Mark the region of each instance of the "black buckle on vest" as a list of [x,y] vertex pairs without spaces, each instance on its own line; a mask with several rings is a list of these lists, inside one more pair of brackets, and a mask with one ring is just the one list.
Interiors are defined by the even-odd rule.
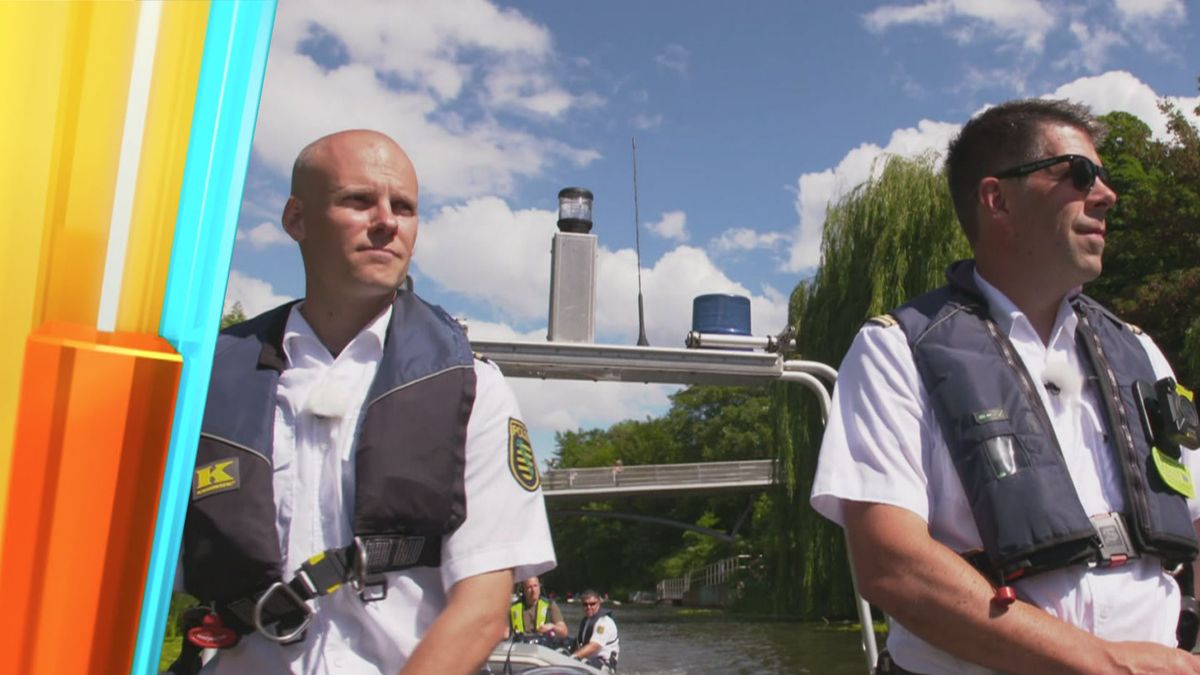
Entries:
[[1092,515],[1090,519],[1098,537],[1098,560],[1093,561],[1091,565],[1099,567],[1110,567],[1122,565],[1133,559],[1137,559],[1139,555],[1131,540],[1124,517],[1119,513],[1111,513]]

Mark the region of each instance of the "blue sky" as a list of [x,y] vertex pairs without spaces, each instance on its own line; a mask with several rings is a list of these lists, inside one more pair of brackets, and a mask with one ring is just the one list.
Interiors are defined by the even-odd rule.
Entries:
[[[694,295],[726,291],[751,297],[755,334],[782,330],[788,293],[819,263],[820,229],[827,204],[866,178],[879,155],[941,151],[962,122],[986,105],[1021,96],[1059,96],[1086,103],[1099,113],[1126,109],[1166,132],[1154,102],[1162,96],[1196,108],[1200,55],[1197,6],[1180,0],[1054,1],[933,0],[895,3],[756,1],[489,2],[484,0],[349,1],[285,0],[278,9],[226,303],[241,302],[251,314],[303,293],[303,276],[296,248],[278,226],[292,160],[302,145],[328,132],[351,127],[377,128],[397,138],[413,158],[421,183],[421,223],[413,272],[418,292],[469,322],[472,337],[544,340],[551,245],[559,188],[578,184],[595,192],[594,231],[599,240],[597,341],[632,345],[637,335],[631,137],[637,138],[643,284],[651,344],[682,347]],[[548,457],[552,432],[662,413],[671,389],[663,386],[513,381],[542,458]]]

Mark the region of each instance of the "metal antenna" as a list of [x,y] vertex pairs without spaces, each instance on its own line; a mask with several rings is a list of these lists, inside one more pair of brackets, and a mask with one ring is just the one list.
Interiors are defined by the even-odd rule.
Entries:
[[636,139],[631,136],[631,141],[633,164],[633,180],[635,215],[635,247],[637,266],[638,290],[638,313],[639,329],[638,346],[649,346],[645,329],[644,310],[641,277],[640,252],[640,220],[638,196]]

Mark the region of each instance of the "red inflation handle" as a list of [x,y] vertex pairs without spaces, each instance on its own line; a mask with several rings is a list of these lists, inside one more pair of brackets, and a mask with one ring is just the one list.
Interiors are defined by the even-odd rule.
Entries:
[[992,602],[1002,607],[1006,607],[1014,603],[1017,598],[1015,590],[1012,586],[1004,585],[1000,585],[996,590],[995,594],[992,599]]
[[226,648],[236,645],[239,640],[239,635],[233,630],[225,626],[216,613],[209,613],[203,617],[201,625],[192,628],[187,631],[187,639],[193,644],[201,648]]

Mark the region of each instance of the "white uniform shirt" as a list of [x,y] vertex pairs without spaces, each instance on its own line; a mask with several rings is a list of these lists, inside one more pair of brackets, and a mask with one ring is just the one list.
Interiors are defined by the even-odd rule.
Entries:
[[619,633],[615,622],[609,615],[604,615],[596,621],[589,643],[597,643],[601,647],[595,655],[609,661],[615,653],[619,660]]
[[[527,491],[518,485],[508,466],[509,418],[521,419],[514,396],[496,367],[475,361],[476,397],[467,428],[465,482],[468,516],[460,528],[443,540],[441,567],[424,567],[387,574],[387,598],[364,604],[348,586],[310,602],[316,611],[304,642],[281,647],[256,634],[246,635],[235,648],[222,650],[205,667],[204,673],[398,673],[447,603],[448,590],[463,578],[514,567],[517,580],[541,574],[555,567],[555,559],[541,491]],[[274,426],[274,494],[285,581],[310,555],[352,542],[351,520],[354,496],[354,451],[360,412],[380,360],[391,309],[384,311],[333,359],[300,313],[298,303],[291,311],[282,344],[290,366],[280,376]]]
[[[841,366],[815,476],[810,504],[821,514],[843,526],[843,504],[847,501],[873,502],[906,508],[928,522],[931,537],[957,552],[983,548],[979,533],[902,329],[868,324],[858,333]],[[1082,392],[1048,393],[1044,385],[1047,365],[1064,359],[1075,373],[1083,372],[1074,336],[1078,319],[1065,299],[1060,307],[1048,346],[1043,344],[1025,315],[1015,305],[976,273],[975,279],[987,299],[993,320],[1008,336],[1030,374],[1051,420],[1080,500],[1089,515],[1121,510],[1124,505],[1120,474],[1104,432],[1102,409],[1095,381],[1082,383]],[[1107,640],[1145,640],[1173,646],[1181,596],[1177,584],[1163,570],[1158,558],[1144,557],[1119,567],[1090,569],[1082,565],[1040,574],[1013,584],[1020,598],[1059,618]],[[993,672],[933,648],[893,620],[887,641],[890,654],[906,669],[931,675]],[[1159,378],[1171,375],[1169,364],[1147,335],[1139,337]],[[1184,457],[1194,477],[1200,473],[1199,453],[1185,450]],[[1200,519],[1200,504],[1188,501],[1193,520]]]

